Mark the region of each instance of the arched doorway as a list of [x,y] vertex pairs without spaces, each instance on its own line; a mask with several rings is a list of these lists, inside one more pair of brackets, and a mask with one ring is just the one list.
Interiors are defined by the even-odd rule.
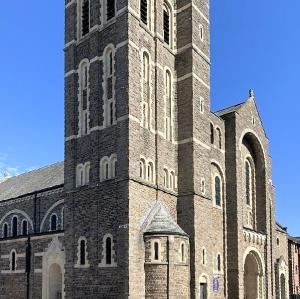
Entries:
[[256,252],[252,251],[247,255],[247,256],[245,260],[244,269],[244,298],[247,299],[262,299],[263,297],[263,274],[262,263],[260,258]]
[[202,275],[200,279],[200,299],[207,299],[208,297],[208,282],[206,276]]
[[61,267],[57,264],[52,264],[49,269],[49,291],[48,298],[51,299],[61,299],[62,297],[62,272]]
[[286,299],[286,282],[285,275],[283,274],[281,274],[280,279],[280,299]]

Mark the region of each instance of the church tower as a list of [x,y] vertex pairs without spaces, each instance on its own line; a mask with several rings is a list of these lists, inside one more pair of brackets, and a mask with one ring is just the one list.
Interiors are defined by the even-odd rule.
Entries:
[[[225,257],[218,252],[224,252],[224,204],[222,198],[226,195],[221,191],[224,181],[221,170],[224,166],[223,123],[219,118],[210,112],[210,58],[209,1],[141,0],[66,0],[65,93],[65,167],[67,260],[66,265],[66,298],[80,298],[87,285],[93,294],[103,294],[103,290],[114,297],[147,298],[147,278],[145,274],[148,238],[145,234],[144,222],[156,205],[163,206],[167,214],[181,227],[185,240],[189,235],[190,243],[185,263],[192,283],[185,289],[192,298],[201,291],[205,292],[205,277],[201,262],[195,253],[206,250],[212,252],[220,265],[225,263]],[[212,213],[208,199],[213,195],[210,187],[212,180],[211,171],[218,177],[219,202]],[[198,221],[203,217],[208,222],[216,221],[215,238],[213,243],[204,233],[206,224]],[[223,274],[224,267],[217,270],[220,286],[224,292]],[[179,246],[172,251],[180,253]],[[164,237],[160,231],[159,239]]]

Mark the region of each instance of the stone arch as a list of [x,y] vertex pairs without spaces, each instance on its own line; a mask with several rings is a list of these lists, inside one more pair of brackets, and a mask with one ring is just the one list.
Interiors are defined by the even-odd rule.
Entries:
[[28,214],[21,210],[16,209],[12,210],[7,213],[2,217],[0,221],[0,226],[2,223],[6,218],[7,217],[12,214],[20,214],[27,220],[30,225],[30,226],[33,231],[33,223]]
[[44,227],[45,222],[48,217],[53,210],[58,206],[64,203],[64,199],[60,200],[53,204],[48,210],[44,216],[41,222],[40,227],[40,232],[42,232]]
[[264,273],[263,260],[260,254],[254,248],[250,248],[244,255],[244,299],[264,299]]
[[200,299],[208,299],[210,295],[209,289],[210,291],[209,280],[209,276],[203,273],[200,275],[199,282],[199,295],[198,295]]
[[[253,163],[254,178],[253,179],[254,184],[253,189],[253,200],[251,208],[253,217],[253,229],[261,232],[266,233],[267,221],[266,209],[267,205],[266,194],[266,158],[264,149],[262,144],[259,138],[254,131],[245,131],[240,140],[240,148],[245,150],[248,154],[244,158],[246,158]],[[244,168],[245,161],[242,159],[242,167]],[[246,199],[243,200],[246,202]],[[250,160],[249,155],[251,158]]]
[[65,263],[65,252],[61,243],[58,239],[58,237],[54,237],[43,256],[43,263],[42,276],[43,274],[42,283],[42,299],[48,299],[65,298],[64,289],[64,277],[65,271],[64,267]]

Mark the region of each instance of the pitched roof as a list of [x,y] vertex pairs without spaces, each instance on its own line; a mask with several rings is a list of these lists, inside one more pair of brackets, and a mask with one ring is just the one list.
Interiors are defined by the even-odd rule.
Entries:
[[18,176],[12,177],[0,183],[0,201],[2,201],[18,197],[38,191],[50,188],[64,184],[64,164],[65,163],[61,162],[22,174]]
[[287,227],[285,227],[279,223],[277,221],[276,223],[276,228],[279,232],[280,231],[284,233],[287,233]]
[[244,102],[241,103],[221,110],[220,110],[214,113],[218,116],[222,116],[226,114],[233,113],[231,112],[236,112],[246,103]]
[[158,202],[152,207],[152,208],[146,220],[146,225],[144,229],[144,234],[148,235],[159,234],[175,235],[188,236],[179,226],[173,219],[172,217],[166,208],[162,203]]

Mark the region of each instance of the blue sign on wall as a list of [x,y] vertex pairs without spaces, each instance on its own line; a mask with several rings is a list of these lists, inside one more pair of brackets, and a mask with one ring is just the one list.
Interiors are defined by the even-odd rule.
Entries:
[[213,292],[217,292],[215,293],[219,292],[220,288],[220,282],[219,277],[214,277],[213,280]]

